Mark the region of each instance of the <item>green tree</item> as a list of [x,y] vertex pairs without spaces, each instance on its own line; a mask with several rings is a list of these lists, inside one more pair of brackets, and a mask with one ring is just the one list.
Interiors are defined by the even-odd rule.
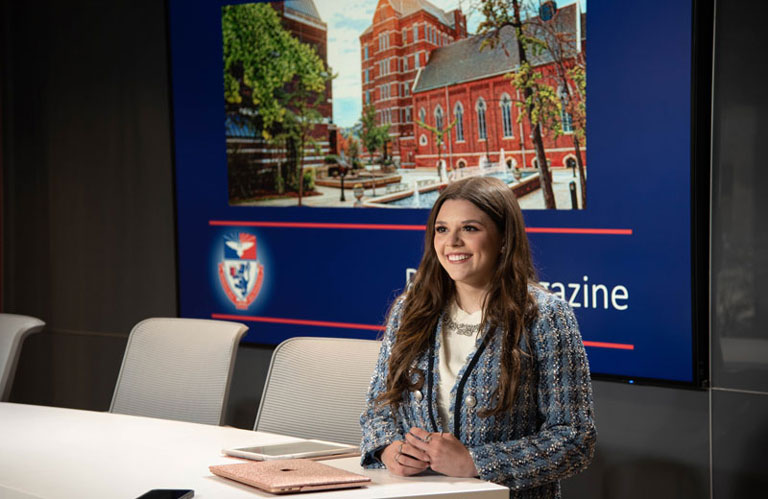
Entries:
[[[314,183],[303,169],[305,155],[307,148],[312,149],[316,154],[320,154],[320,146],[312,134],[313,128],[323,119],[318,107],[325,98],[325,83],[334,77],[322,71],[322,87],[310,87],[299,83],[295,80],[276,92],[282,101],[287,103],[285,117],[273,127],[273,134],[269,140],[273,143],[284,145],[288,152],[287,159],[290,186],[298,193],[298,205],[301,206],[305,185],[309,188],[313,188]],[[316,61],[309,59],[307,68],[300,68],[300,71],[314,71],[323,66],[318,57]]]
[[278,13],[266,3],[224,6],[222,10],[225,102],[239,111],[244,106],[255,111],[259,117],[266,139],[273,124],[282,120],[288,111],[287,102],[279,95],[286,85],[297,78],[299,86],[319,92],[324,90],[324,80],[322,74],[325,70],[322,62],[311,47],[300,42],[282,27]]
[[[229,112],[235,112],[249,119],[255,129],[271,144],[284,147],[288,152],[286,163],[288,167],[285,184],[298,191],[301,205],[304,184],[303,165],[305,147],[316,145],[310,133],[322,117],[315,107],[323,99],[327,82],[332,78],[324,64],[312,47],[301,42],[281,26],[279,15],[270,5],[261,3],[224,6],[222,10],[222,32],[223,36],[225,101]],[[282,173],[278,167],[276,184],[282,184]]]
[[381,125],[377,125],[376,120],[376,109],[371,105],[364,108],[361,118],[361,132],[360,137],[364,146],[369,153],[369,164],[373,164],[373,157],[376,151],[384,149],[387,143],[391,140],[389,136],[390,124]]
[[357,168],[359,163],[360,149],[360,142],[353,136],[351,135],[347,137],[347,147],[345,152],[349,158],[349,163],[354,167],[352,168]]
[[[377,150],[386,150],[386,145],[391,139],[389,135],[390,124],[380,125],[376,125],[376,112],[374,106],[370,105],[364,108],[362,114],[360,122],[360,138],[363,144],[369,153],[369,164],[373,165],[373,159],[374,155]],[[375,197],[376,178],[372,177],[372,184],[373,194]]]
[[477,31],[485,37],[480,49],[487,47],[493,48],[501,43],[501,33],[503,29],[510,27],[514,29],[517,52],[519,56],[519,70],[511,76],[514,86],[522,92],[525,115],[531,129],[545,205],[546,209],[556,209],[556,205],[550,172],[543,143],[542,125],[550,121],[552,110],[550,105],[552,92],[545,89],[546,84],[542,80],[540,71],[535,71],[529,62],[529,58],[540,53],[543,48],[542,42],[528,33],[521,14],[521,0],[481,0],[480,8],[484,18]]

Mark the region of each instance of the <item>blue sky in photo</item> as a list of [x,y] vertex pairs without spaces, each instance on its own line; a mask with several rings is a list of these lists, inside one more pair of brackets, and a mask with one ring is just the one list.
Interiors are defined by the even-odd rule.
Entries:
[[[372,22],[377,0],[314,0],[322,19],[328,24],[328,64],[337,76],[333,83],[333,108],[334,122],[342,127],[351,127],[359,120],[362,109],[362,94],[360,49],[359,36]],[[433,4],[448,12],[460,6],[468,18],[468,30],[473,33],[479,24],[481,16],[474,7],[475,1],[443,0],[430,0]],[[575,0],[562,0],[557,3],[559,7],[575,3]],[[586,0],[579,0],[583,11],[586,11]]]

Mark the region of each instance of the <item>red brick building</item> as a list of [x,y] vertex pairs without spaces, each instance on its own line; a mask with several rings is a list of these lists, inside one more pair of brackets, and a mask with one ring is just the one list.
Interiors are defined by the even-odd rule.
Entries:
[[[446,160],[449,169],[457,167],[477,166],[484,156],[492,163],[498,163],[502,148],[507,165],[532,168],[536,166],[536,157],[530,129],[525,118],[518,123],[518,113],[523,111],[514,104],[521,97],[505,75],[515,70],[520,62],[513,28],[505,28],[501,33],[501,43],[494,48],[479,49],[483,38],[475,36],[435,49],[427,64],[420,70],[413,87],[414,118],[441,129],[456,120],[456,124],[446,139],[440,157]],[[585,15],[581,13],[578,2],[559,9],[549,23],[553,23],[559,33],[567,33],[574,42],[570,53],[575,56],[586,48]],[[571,117],[564,113],[561,117],[564,135],[554,139],[551,134],[543,136],[546,155],[552,167],[575,166],[575,156],[573,150]],[[434,135],[428,130],[415,125],[414,157],[407,164],[434,167],[439,159]],[[553,61],[544,54],[528,62],[544,74],[546,82],[562,91],[562,86],[555,77]],[[586,158],[586,146],[582,144],[582,157]]]
[[433,51],[466,37],[466,17],[457,9],[447,13],[425,0],[379,0],[374,14],[373,23],[360,35],[362,94],[363,106],[375,105],[379,124],[391,124],[390,134],[393,138],[391,154],[404,167],[413,167],[416,153],[416,144],[414,136],[414,115],[412,87],[418,73],[428,62]]

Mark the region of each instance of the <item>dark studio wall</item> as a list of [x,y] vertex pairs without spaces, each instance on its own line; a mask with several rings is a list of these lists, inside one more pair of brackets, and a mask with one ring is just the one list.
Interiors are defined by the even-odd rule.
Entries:
[[[108,408],[129,331],[142,318],[177,314],[172,155],[166,15],[163,2],[147,0],[3,2],[0,10],[2,91],[2,311],[34,315],[48,322],[45,331],[26,340],[10,400],[15,402],[100,410]],[[717,4],[713,112],[711,389],[699,390],[628,385],[604,381],[594,382],[599,441],[595,460],[588,471],[563,483],[565,498],[759,497],[768,485],[768,466],[764,457],[768,439],[768,295],[764,291],[768,267],[767,180],[760,147],[767,136],[768,97],[763,87],[768,72],[761,55],[768,42],[762,22],[768,11],[763,3],[737,0]],[[244,346],[239,349],[228,411],[229,424],[252,428],[272,348]],[[709,164],[696,164],[706,172]]]

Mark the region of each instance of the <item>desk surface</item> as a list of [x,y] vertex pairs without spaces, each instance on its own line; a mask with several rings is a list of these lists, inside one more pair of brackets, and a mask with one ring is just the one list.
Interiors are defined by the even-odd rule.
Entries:
[[[153,488],[194,488],[196,498],[235,498],[278,497],[211,474],[208,465],[241,462],[221,454],[220,449],[288,442],[298,439],[281,435],[230,428],[116,414],[7,403],[0,403],[0,497],[19,498],[134,498]],[[362,470],[358,457],[323,461],[324,463],[371,477],[372,483],[366,488],[332,492],[333,498],[452,497],[508,498],[508,491],[505,487],[475,479],[454,478],[438,475],[405,478],[394,476],[385,470]],[[300,498],[322,497],[330,499],[329,492],[300,494]]]

